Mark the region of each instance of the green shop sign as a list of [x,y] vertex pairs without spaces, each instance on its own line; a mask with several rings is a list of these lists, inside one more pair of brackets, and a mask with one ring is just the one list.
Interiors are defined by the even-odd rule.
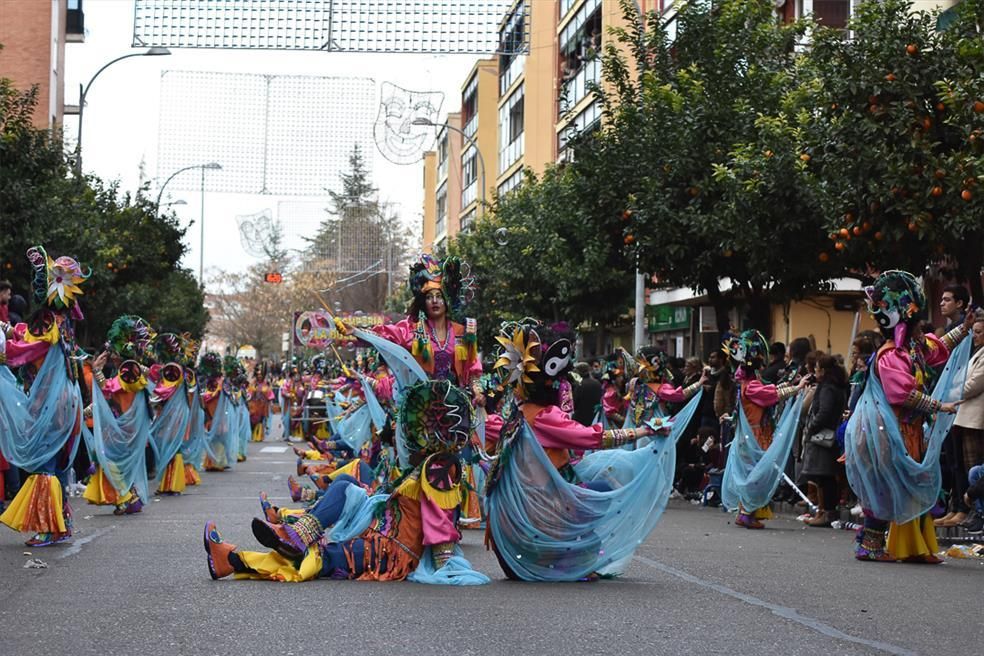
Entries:
[[676,307],[669,305],[660,305],[658,306],[647,306],[645,310],[645,315],[647,319],[648,331],[652,333],[686,329],[690,327],[692,308],[688,307]]

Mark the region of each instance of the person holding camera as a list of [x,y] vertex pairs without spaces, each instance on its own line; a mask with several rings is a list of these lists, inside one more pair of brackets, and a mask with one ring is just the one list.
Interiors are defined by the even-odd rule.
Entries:
[[817,360],[814,378],[817,385],[807,417],[803,441],[802,475],[821,491],[821,509],[814,517],[806,522],[810,527],[829,527],[833,521],[838,499],[837,487],[835,479],[838,452],[835,434],[847,404],[849,388],[844,370],[833,356],[824,353]]

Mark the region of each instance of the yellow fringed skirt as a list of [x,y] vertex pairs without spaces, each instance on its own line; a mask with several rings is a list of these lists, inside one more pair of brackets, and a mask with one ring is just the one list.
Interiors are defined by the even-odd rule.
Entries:
[[65,522],[62,487],[60,482],[56,476],[45,474],[32,474],[25,482],[18,493],[4,513],[0,517],[0,522],[17,531],[35,533],[67,533],[67,528]]
[[264,425],[262,420],[254,426],[252,432],[252,441],[257,442],[262,442],[264,439]]
[[184,464],[182,455],[179,452],[167,466],[161,480],[158,491],[160,493],[180,493],[184,491],[186,486]]
[[96,472],[90,478],[82,497],[92,505],[111,505],[115,506],[124,504],[130,501],[133,496],[132,491],[128,490],[126,494],[121,496],[105,475],[101,466],[98,466]]
[[939,550],[935,529],[931,517],[927,514],[903,524],[891,523],[889,530],[887,542],[887,550],[890,555],[897,560],[903,560],[913,557],[935,555]]
[[199,474],[193,465],[186,463],[184,467],[185,485],[190,486],[198,485],[202,482]]

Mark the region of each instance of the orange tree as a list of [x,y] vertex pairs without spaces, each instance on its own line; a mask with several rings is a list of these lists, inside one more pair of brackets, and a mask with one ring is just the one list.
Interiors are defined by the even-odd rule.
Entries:
[[938,29],[938,13],[911,12],[907,0],[862,3],[849,25],[854,37],[847,41],[839,31],[818,29],[804,67],[801,91],[804,110],[796,126],[802,139],[804,181],[820,205],[829,241],[821,256],[840,268],[857,271],[903,268],[918,272],[933,262],[954,264],[961,278],[971,283],[975,298],[982,298],[980,276],[984,235],[984,191],[982,187],[984,134],[984,47],[979,27],[984,19],[983,0],[966,0],[957,9],[957,18],[947,29]]
[[[726,311],[735,294],[747,300],[750,324],[767,331],[770,304],[821,289],[830,275],[829,263],[818,262],[818,253],[826,244],[816,201],[798,178],[803,164],[795,147],[800,133],[785,112],[795,111],[798,82],[796,45],[806,32],[807,23],[776,24],[773,3],[766,0],[726,0],[717,3],[691,2],[680,5],[674,26],[655,14],[639,17],[632,2],[622,2],[629,28],[615,31],[617,43],[606,50],[604,96],[607,124],[602,138],[631,163],[631,173],[618,181],[626,200],[624,239],[630,252],[638,253],[642,269],[655,274],[663,284],[705,290],[717,308],[722,330],[727,330]],[[725,279],[732,281],[730,291],[721,283]]]

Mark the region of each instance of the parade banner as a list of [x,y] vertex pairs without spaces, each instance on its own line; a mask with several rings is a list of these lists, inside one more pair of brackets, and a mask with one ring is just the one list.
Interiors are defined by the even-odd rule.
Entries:
[[[293,336],[295,346],[322,349],[334,344],[354,343],[358,339],[354,336],[346,336],[339,332],[335,327],[330,315],[325,310],[314,310],[294,313]],[[367,329],[388,322],[388,316],[382,313],[339,315],[340,319],[355,328]]]

